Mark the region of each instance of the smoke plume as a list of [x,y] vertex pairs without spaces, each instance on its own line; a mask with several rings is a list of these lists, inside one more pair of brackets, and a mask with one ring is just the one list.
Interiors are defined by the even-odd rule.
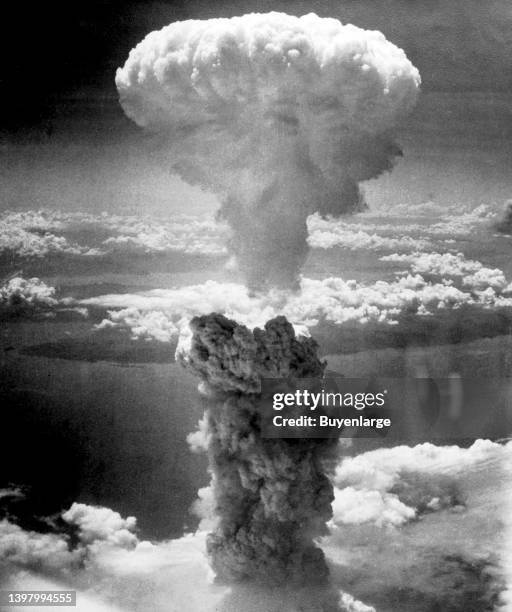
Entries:
[[496,229],[501,233],[509,235],[512,233],[512,200],[506,200],[501,220],[496,224]]
[[261,378],[304,377],[321,377],[325,366],[317,357],[315,340],[307,338],[297,339],[291,324],[282,316],[267,322],[263,330],[256,328],[253,332],[217,313],[194,318],[191,322],[192,336],[190,349],[182,358],[186,366],[200,377],[208,407],[203,424],[203,437],[209,458],[216,525],[207,542],[207,550],[218,579],[225,582],[249,582],[263,585],[300,584],[323,584],[328,574],[323,552],[314,544],[314,538],[326,534],[326,523],[332,516],[333,487],[324,472],[322,463],[330,454],[336,442],[316,439],[267,439],[262,436],[259,403]]
[[360,209],[364,203],[358,184],[391,169],[400,150],[390,134],[396,124],[414,105],[421,77],[402,50],[389,43],[380,32],[365,30],[311,14],[299,18],[275,12],[223,19],[195,20],[174,23],[149,35],[131,51],[125,65],[117,71],[116,82],[124,112],[139,125],[159,134],[165,140],[172,168],[187,181],[217,193],[222,203],[219,215],[232,227],[230,248],[251,287],[294,285],[307,252],[307,215],[314,213],[338,215]]

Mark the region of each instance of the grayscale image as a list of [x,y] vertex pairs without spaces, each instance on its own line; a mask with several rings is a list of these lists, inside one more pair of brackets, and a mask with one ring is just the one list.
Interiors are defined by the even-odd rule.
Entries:
[[9,6],[5,11],[3,40],[0,211],[0,395],[2,407],[0,457],[0,610],[75,609],[84,612],[512,612],[512,5],[506,0],[239,0],[91,0],[87,2]]

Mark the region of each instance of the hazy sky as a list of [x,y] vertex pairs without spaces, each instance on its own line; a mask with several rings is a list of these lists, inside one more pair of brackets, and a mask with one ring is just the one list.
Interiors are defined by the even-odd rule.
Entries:
[[115,69],[124,64],[129,52],[147,33],[180,19],[228,16],[254,11],[279,10],[298,15],[312,11],[366,28],[378,28],[394,43],[402,47],[422,75],[422,93],[417,107],[398,135],[405,156],[394,172],[365,187],[372,208],[400,201],[418,203],[432,198],[440,202],[496,203],[500,208],[510,195],[511,113],[512,71],[508,68],[512,50],[512,5],[506,0],[275,0],[210,2],[203,0],[145,1],[95,0],[75,2],[63,7],[50,3],[39,4],[28,10],[25,3],[11,4],[4,14],[4,61],[0,83],[4,111],[0,125],[0,137],[6,136],[0,152],[0,208],[46,207],[87,210],[155,211],[215,209],[214,197],[189,188],[171,174],[169,160],[162,155],[157,142],[148,142],[144,133],[126,118],[118,102],[114,81]]
[[62,6],[56,3],[38,3],[28,9],[26,3],[11,3],[3,16],[5,31],[2,35],[5,57],[0,84],[6,109],[3,116],[4,125],[15,129],[26,123],[33,123],[50,115],[56,98],[65,93],[103,92],[114,94],[113,76],[116,67],[123,63],[130,49],[148,32],[180,19],[216,17],[277,10],[299,15],[313,11],[323,16],[332,16],[365,28],[379,29],[391,40],[403,48],[421,72],[425,90],[511,90],[512,76],[508,64],[512,49],[512,7],[507,0],[337,0],[288,0],[226,1],[186,0],[152,1],[137,0],[121,1],[82,0]]

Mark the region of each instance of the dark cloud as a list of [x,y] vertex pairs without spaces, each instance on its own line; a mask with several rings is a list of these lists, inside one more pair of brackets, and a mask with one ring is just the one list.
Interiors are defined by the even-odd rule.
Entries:
[[323,553],[316,545],[315,538],[327,533],[326,523],[332,516],[333,487],[324,470],[323,462],[332,456],[336,441],[315,439],[266,439],[262,432],[261,409],[259,405],[262,378],[321,377],[325,366],[316,355],[317,345],[313,339],[296,338],[292,327],[285,317],[277,317],[267,322],[264,328],[252,331],[221,315],[213,314],[191,320],[192,339],[189,350],[181,355],[183,364],[198,376],[209,401],[204,419],[205,439],[212,478],[211,486],[217,520],[214,530],[208,536],[207,549],[212,567],[219,581],[226,583],[250,582],[267,586],[325,584],[328,572]]

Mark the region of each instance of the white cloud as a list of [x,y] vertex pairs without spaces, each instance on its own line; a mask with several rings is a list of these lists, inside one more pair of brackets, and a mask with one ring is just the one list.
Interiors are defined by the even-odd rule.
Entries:
[[460,238],[468,237],[474,235],[475,231],[487,231],[491,223],[495,218],[497,214],[484,204],[470,211],[464,211],[459,214],[445,216],[436,223],[431,224],[427,231],[430,235],[445,236]]
[[0,221],[0,252],[9,252],[21,257],[36,257],[40,258],[55,253],[62,253],[70,255],[99,255],[97,251],[88,247],[83,247],[70,243],[66,238],[50,233],[46,233],[40,234],[22,229],[4,221]]
[[376,612],[376,610],[373,606],[369,606],[360,601],[359,601],[349,594],[342,591],[340,603],[344,608],[348,612]]
[[[60,254],[76,257],[100,257],[115,253],[182,253],[190,255],[224,256],[227,252],[226,245],[231,235],[227,225],[209,216],[174,215],[170,218],[143,217],[103,213],[97,214],[46,210],[8,211],[0,215],[0,252],[10,253],[22,258],[39,258]],[[414,251],[434,249],[436,239],[445,242],[456,237],[464,237],[479,226],[483,226],[495,216],[484,205],[472,211],[447,209],[429,203],[419,206],[398,206],[386,211],[372,211],[358,214],[351,218],[323,218],[317,214],[310,215],[307,221],[309,234],[308,242],[311,247],[325,249],[337,246],[345,249],[378,251],[387,250]],[[399,218],[400,222],[385,222],[386,216]],[[436,223],[423,222],[432,215],[437,217]],[[419,218],[421,223],[404,221]]]
[[208,217],[203,219],[181,215],[168,222],[158,222],[154,220],[140,220],[133,217],[122,219],[119,224],[109,223],[110,229],[116,231],[117,235],[110,237],[103,241],[103,248],[107,250],[124,249],[140,250],[146,252],[180,252],[188,254],[197,254],[218,256],[226,254],[225,243],[229,233],[225,226]]
[[419,274],[409,275],[390,281],[378,281],[372,284],[365,284],[339,278],[330,278],[319,280],[303,278],[298,293],[272,291],[267,294],[253,295],[242,285],[209,281],[203,284],[166,290],[155,290],[132,294],[112,294],[81,300],[79,305],[110,309],[109,316],[99,327],[117,327],[127,329],[136,337],[145,337],[167,341],[186,331],[189,319],[196,315],[219,312],[251,327],[263,325],[268,319],[280,314],[285,315],[300,333],[324,320],[336,324],[351,322],[383,322],[394,323],[401,314],[407,312],[430,316],[441,310],[456,309],[464,305],[475,305],[485,308],[500,306],[512,306],[512,298],[500,295],[491,285],[481,292],[471,292],[455,287],[449,279],[430,283]]
[[[155,543],[139,540],[135,534],[135,518],[124,519],[116,512],[107,508],[75,503],[62,515],[62,519],[77,527],[78,544],[72,549],[68,535],[55,533],[45,534],[25,530],[6,520],[0,521],[0,572],[7,571],[9,589],[34,589],[50,575],[59,589],[77,589],[78,610],[94,611],[135,611],[152,610],[164,612],[180,612],[184,610],[214,612],[217,603],[226,593],[228,589],[212,585],[211,574],[205,555],[205,533],[186,535],[179,539]],[[92,603],[87,609],[86,602]]]
[[[489,562],[489,550],[501,554],[494,540],[507,540],[499,512],[508,485],[505,461],[510,461],[512,444],[502,445],[479,439],[470,448],[440,447],[430,444],[379,449],[340,460],[334,475],[336,493],[332,534],[323,538],[320,544],[333,564],[330,590],[298,588],[271,591],[245,586],[227,588],[213,583],[205,552],[205,532],[189,534],[175,540],[160,542],[143,541],[137,538],[135,519],[122,517],[114,510],[75,504],[61,517],[77,528],[78,546],[71,551],[69,537],[62,534],[42,534],[25,530],[5,520],[0,522],[0,571],[8,572],[2,588],[17,589],[77,589],[78,609],[87,612],[144,612],[212,612],[216,611],[259,612],[263,609],[293,612],[301,605],[310,612],[320,612],[322,598],[334,596],[344,612],[392,612],[389,595],[398,592],[425,598],[425,604],[415,608],[422,612],[431,609],[432,601],[453,601],[461,606],[468,596],[475,597],[481,594],[483,576],[492,576],[490,568],[480,577],[478,567]],[[453,512],[452,484],[468,498],[463,515]],[[206,490],[201,496],[202,504],[211,504]],[[444,492],[446,499],[426,506]],[[470,576],[464,572],[464,563],[472,568]],[[425,513],[421,521],[406,522]]]
[[3,518],[0,522],[0,563],[7,563],[16,566],[26,567],[43,568],[47,571],[61,570],[66,572],[78,565],[82,556],[81,551],[70,551],[67,539],[59,535],[51,534],[43,534],[25,531],[18,526]]
[[401,203],[393,205],[383,210],[365,213],[368,217],[376,215],[383,216],[418,218],[424,217],[429,218],[439,217],[445,219],[454,219],[458,218],[467,221],[470,219],[474,222],[479,219],[489,219],[494,218],[496,213],[491,210],[489,206],[482,204],[474,208],[470,209],[464,204],[453,204],[451,205],[441,204],[431,201],[427,201],[414,204],[408,203],[407,204]]
[[116,215],[104,213],[97,215],[87,213],[40,210],[41,211],[5,212],[0,217],[0,251],[12,253],[19,257],[35,257],[40,258],[54,254],[63,254],[75,256],[100,257],[115,252],[132,252],[153,253],[176,252],[217,256],[225,254],[225,244],[228,234],[225,224],[218,223],[211,217],[197,217],[186,215],[177,215],[170,219],[163,219]]
[[502,270],[495,268],[488,268],[479,261],[468,259],[461,253],[440,253],[434,252],[430,253],[416,252],[411,254],[393,254],[381,257],[380,261],[405,263],[409,264],[413,273],[443,277],[462,277],[462,284],[475,290],[483,290],[490,288],[498,292],[510,291],[508,283]]
[[88,562],[110,549],[133,549],[140,543],[134,532],[136,527],[135,517],[122,518],[117,512],[107,508],[75,503],[61,515],[65,522],[77,528],[78,545],[72,549],[69,536],[53,533],[42,533],[26,531],[5,519],[0,522],[0,562],[6,562],[20,567],[37,568],[52,572],[57,570],[67,574],[84,562]]
[[416,517],[416,510],[401,502],[397,495],[376,490],[359,490],[352,487],[346,487],[342,489],[336,488],[333,508],[334,524],[359,524],[371,522],[380,527],[384,525],[401,525]]
[[124,519],[117,513],[107,508],[91,506],[79,503],[75,503],[61,516],[67,523],[78,526],[79,532],[79,537],[82,544],[89,546],[97,542],[121,548],[132,548],[137,545],[138,540],[134,532],[136,527],[136,517],[128,517]]
[[[353,223],[331,218],[323,218],[316,214],[308,217],[308,229],[309,233],[308,244],[313,248],[327,249],[337,246],[352,250],[374,250],[393,249],[412,250],[425,249],[433,246],[431,242],[422,238],[415,238],[404,234],[401,227],[394,227],[394,236],[383,236],[373,232],[371,224],[366,225],[369,231],[367,231]],[[400,231],[398,235],[396,229]]]
[[488,229],[490,222],[497,216],[484,204],[470,211],[465,206],[443,206],[430,202],[414,205],[397,205],[385,210],[370,210],[346,218],[323,218],[316,214],[308,217],[309,243],[311,247],[328,249],[335,246],[352,250],[385,250],[414,251],[435,249],[437,244],[444,245],[457,242],[454,238],[463,239],[476,231]]
[[7,280],[0,287],[0,314],[7,315],[16,315],[24,313],[42,312],[47,311],[58,305],[58,301],[55,296],[55,289],[37,278],[26,279],[22,277],[15,277]]
[[505,446],[486,440],[477,440],[470,448],[463,448],[456,446],[441,447],[428,443],[413,446],[399,446],[379,449],[344,459],[336,468],[334,480],[336,486],[333,507],[333,521],[334,525],[373,523],[378,526],[400,526],[417,517],[420,513],[448,508],[462,509],[464,495],[457,490],[456,483],[467,473],[485,469],[490,465],[504,462],[512,450],[512,445]]
[[[99,329],[104,329],[117,327],[129,329],[134,338],[151,338],[163,342],[168,342],[179,335],[179,330],[180,322],[175,323],[169,315],[159,310],[153,310],[145,312],[133,307],[109,311],[109,318],[102,321],[97,327]],[[185,323],[181,318],[181,324]]]

